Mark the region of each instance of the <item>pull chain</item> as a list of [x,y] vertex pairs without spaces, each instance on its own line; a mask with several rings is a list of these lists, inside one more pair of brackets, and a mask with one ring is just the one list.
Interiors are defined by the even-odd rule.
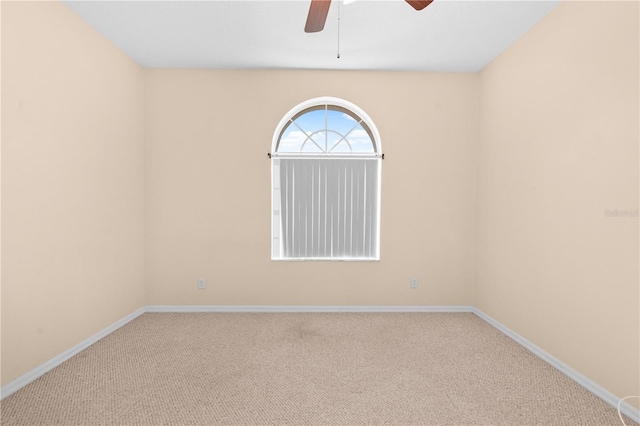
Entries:
[[337,57],[339,60],[340,56],[340,6],[341,2],[340,0],[336,3],[338,3],[338,21],[337,40]]

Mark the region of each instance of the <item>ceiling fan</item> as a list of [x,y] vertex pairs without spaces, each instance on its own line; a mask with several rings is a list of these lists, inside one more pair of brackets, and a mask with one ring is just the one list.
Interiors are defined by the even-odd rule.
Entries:
[[[322,31],[325,25],[331,1],[332,0],[311,0],[311,3],[305,27],[305,32],[312,33]],[[431,4],[433,0],[404,0],[416,10],[419,11]]]

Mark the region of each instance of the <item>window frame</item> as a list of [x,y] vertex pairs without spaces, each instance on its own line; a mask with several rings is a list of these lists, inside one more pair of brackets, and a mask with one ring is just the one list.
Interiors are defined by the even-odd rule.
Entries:
[[[307,100],[290,109],[282,118],[275,129],[272,139],[271,150],[269,154],[271,166],[270,196],[271,200],[271,230],[270,234],[271,256],[271,261],[292,261],[296,262],[315,261],[327,261],[331,262],[340,261],[376,262],[380,260],[380,242],[381,204],[382,162],[383,156],[381,138],[376,126],[366,112],[354,104],[346,100],[334,97],[323,96]],[[335,159],[377,159],[377,179],[375,191],[377,196],[375,228],[376,232],[374,257],[361,258],[355,257],[316,258],[312,257],[289,257],[275,256],[274,241],[274,223],[275,219],[274,208],[274,160],[280,158],[318,158],[330,160]],[[349,153],[329,154],[325,152],[318,153],[290,152],[284,153],[278,151],[279,142],[289,124],[302,115],[323,106],[336,107],[343,112],[358,120],[370,137],[373,145],[374,153]],[[325,132],[331,130],[325,128]]]

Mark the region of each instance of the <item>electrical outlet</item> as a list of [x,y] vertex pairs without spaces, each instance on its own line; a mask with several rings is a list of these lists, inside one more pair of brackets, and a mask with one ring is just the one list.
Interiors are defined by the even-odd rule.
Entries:
[[198,289],[205,289],[206,287],[206,280],[204,278],[200,278],[199,280],[198,278]]
[[418,288],[418,279],[417,277],[413,277],[411,280],[411,288],[415,289]]

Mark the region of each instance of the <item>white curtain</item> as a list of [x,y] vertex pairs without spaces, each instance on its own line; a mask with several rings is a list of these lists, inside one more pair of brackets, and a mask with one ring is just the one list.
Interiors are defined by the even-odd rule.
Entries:
[[279,258],[293,258],[338,259],[342,258],[371,259],[378,259],[378,188],[379,158],[340,159],[328,158],[317,159],[301,158],[274,158],[274,223],[274,231],[278,231],[278,235],[274,232],[274,241],[278,246]]

